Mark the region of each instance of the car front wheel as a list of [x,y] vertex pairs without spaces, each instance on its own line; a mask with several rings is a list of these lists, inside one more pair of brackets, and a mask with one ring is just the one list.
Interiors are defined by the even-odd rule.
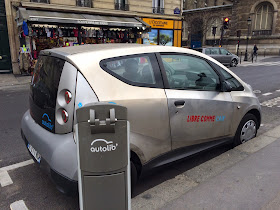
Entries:
[[239,62],[235,59],[234,58],[231,62],[230,66],[232,67],[236,67],[238,63]]
[[257,133],[257,118],[252,114],[249,113],[244,116],[239,125],[234,138],[234,146],[236,146],[244,143],[255,137]]

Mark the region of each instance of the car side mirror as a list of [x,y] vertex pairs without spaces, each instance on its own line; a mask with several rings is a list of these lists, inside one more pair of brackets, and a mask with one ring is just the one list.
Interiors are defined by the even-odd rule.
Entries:
[[223,81],[221,87],[221,91],[224,92],[231,92],[232,88],[231,84],[227,81]]
[[232,54],[228,52],[226,55],[230,55]]

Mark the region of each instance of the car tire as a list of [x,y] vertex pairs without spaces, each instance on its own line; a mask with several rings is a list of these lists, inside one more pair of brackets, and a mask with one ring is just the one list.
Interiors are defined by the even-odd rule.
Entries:
[[135,164],[131,161],[130,160],[131,175],[131,192],[132,194],[134,190],[138,179],[138,175],[137,170]]
[[244,116],[239,125],[236,132],[233,143],[233,146],[236,146],[244,143],[255,137],[257,134],[257,128],[258,122],[256,117],[255,116],[255,115],[249,113]]
[[232,67],[236,67],[238,63],[237,59],[232,59],[230,66]]

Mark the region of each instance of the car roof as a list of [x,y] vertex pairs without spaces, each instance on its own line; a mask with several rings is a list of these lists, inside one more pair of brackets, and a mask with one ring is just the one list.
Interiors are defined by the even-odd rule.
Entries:
[[82,74],[93,71],[93,69],[100,68],[99,62],[105,59],[123,56],[139,54],[152,53],[160,52],[161,53],[181,53],[193,55],[210,60],[223,68],[225,67],[214,59],[207,55],[197,51],[190,49],[179,47],[167,46],[151,45],[137,44],[125,43],[121,44],[117,43],[111,43],[109,44],[95,44],[75,46],[58,48],[50,49],[41,51],[39,55],[48,55],[58,57],[64,59],[69,62],[82,72]]
[[133,50],[133,53],[136,54],[146,52],[164,52],[168,51],[171,52],[175,52],[179,50],[177,49],[182,49],[184,53],[193,53],[193,51],[189,49],[169,46],[150,45],[136,44],[132,44],[128,43],[124,44],[115,43],[112,43],[108,44],[93,44],[68,47],[57,48],[44,50],[42,54],[46,53],[59,54],[65,56],[73,55],[75,54],[100,52],[105,51],[109,51],[112,53],[115,51],[128,51],[126,52]]

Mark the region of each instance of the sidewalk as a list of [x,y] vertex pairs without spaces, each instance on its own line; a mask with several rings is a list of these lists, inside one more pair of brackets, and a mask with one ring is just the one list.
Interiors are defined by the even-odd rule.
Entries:
[[248,142],[226,152],[167,181],[155,187],[148,190],[132,199],[132,209],[255,209],[280,209],[280,137],[280,125]]
[[[257,63],[271,62],[280,61],[280,56],[268,56],[264,57],[263,55],[259,55],[257,58],[257,62],[254,57],[253,65],[254,64]],[[248,64],[252,64],[252,60],[244,61],[244,54],[241,59],[242,59],[241,61],[241,65],[239,62],[238,66],[246,65]]]
[[29,84],[31,80],[31,76],[22,76],[20,75],[16,76],[11,73],[9,74],[3,73],[5,74],[0,74],[0,89],[8,88],[11,87],[19,85],[25,85]]
[[234,166],[226,170],[222,173],[208,181],[201,184],[196,188],[183,195],[179,198],[171,202],[161,209],[263,209],[267,209],[268,207],[275,210],[280,208],[280,206],[274,206],[279,204],[280,192],[280,155],[279,151],[280,145],[280,139],[279,139],[262,150],[257,152],[246,159],[238,163]]

